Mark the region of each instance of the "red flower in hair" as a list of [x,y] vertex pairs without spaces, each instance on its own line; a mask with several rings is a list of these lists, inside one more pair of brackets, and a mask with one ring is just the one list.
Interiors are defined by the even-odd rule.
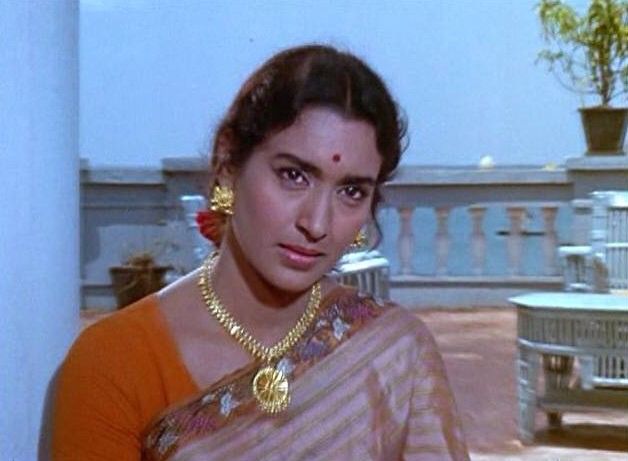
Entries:
[[211,241],[217,246],[219,246],[222,239],[223,231],[225,223],[225,216],[221,213],[210,210],[206,211],[199,211],[196,216],[196,221],[199,227],[199,232],[206,238]]

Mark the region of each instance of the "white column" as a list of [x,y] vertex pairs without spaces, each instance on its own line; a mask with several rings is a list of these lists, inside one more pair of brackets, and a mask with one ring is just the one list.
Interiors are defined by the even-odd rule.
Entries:
[[486,239],[483,227],[483,221],[487,207],[483,205],[473,205],[468,208],[472,221],[471,244],[472,270],[473,275],[482,275],[484,271],[486,255]]
[[526,212],[526,208],[519,206],[507,206],[507,211],[510,223],[510,231],[507,240],[508,266],[508,275],[512,276],[521,274],[521,267],[523,247],[523,225]]
[[1,194],[0,221],[0,366],[0,458],[10,460],[47,459],[37,445],[45,446],[47,431],[42,429],[51,379],[78,329],[79,287],[78,76],[78,2],[66,0],[44,1],[18,0],[0,2],[0,173]]
[[409,275],[414,273],[412,260],[414,253],[414,236],[412,226],[412,216],[415,208],[405,207],[400,207],[398,210],[400,221],[400,225],[398,239],[398,253],[400,265],[400,274],[405,275]]
[[543,270],[545,275],[556,275],[558,272],[558,268],[556,259],[557,243],[557,235],[555,225],[556,217],[558,210],[558,206],[551,206],[542,206],[542,212],[544,224],[543,250],[544,262],[544,266]]
[[435,236],[436,252],[436,275],[443,276],[447,274],[447,267],[450,244],[450,238],[448,230],[448,220],[450,212],[450,207],[436,207],[435,211],[437,222],[437,228]]

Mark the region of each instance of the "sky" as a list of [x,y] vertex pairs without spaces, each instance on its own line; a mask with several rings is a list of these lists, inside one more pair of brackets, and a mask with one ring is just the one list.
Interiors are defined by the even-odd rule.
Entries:
[[408,118],[410,143],[402,163],[424,165],[477,165],[482,156],[491,156],[496,165],[563,163],[565,158],[581,155],[585,149],[577,110],[581,102],[579,96],[563,89],[542,65],[535,64],[537,53],[544,47],[534,8],[536,0],[316,0],[178,0],[80,0],[80,152],[92,166],[159,166],[163,157],[194,157],[209,152],[213,131],[243,80],[268,57],[283,48],[309,42],[324,42],[349,50],[366,60],[382,75]]

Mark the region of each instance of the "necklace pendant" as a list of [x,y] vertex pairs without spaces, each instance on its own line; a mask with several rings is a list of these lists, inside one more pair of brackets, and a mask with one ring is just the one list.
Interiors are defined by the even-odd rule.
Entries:
[[290,401],[289,386],[289,382],[286,375],[272,366],[268,365],[258,370],[253,380],[252,386],[252,390],[255,397],[261,410],[269,414],[276,414],[286,409]]

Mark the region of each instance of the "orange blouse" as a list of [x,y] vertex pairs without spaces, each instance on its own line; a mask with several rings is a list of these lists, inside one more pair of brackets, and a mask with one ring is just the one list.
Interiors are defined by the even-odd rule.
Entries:
[[142,432],[156,415],[169,406],[200,391],[185,367],[158,307],[156,296],[150,296],[87,328],[73,345],[59,371],[57,378],[52,427],[52,461],[140,461]]

